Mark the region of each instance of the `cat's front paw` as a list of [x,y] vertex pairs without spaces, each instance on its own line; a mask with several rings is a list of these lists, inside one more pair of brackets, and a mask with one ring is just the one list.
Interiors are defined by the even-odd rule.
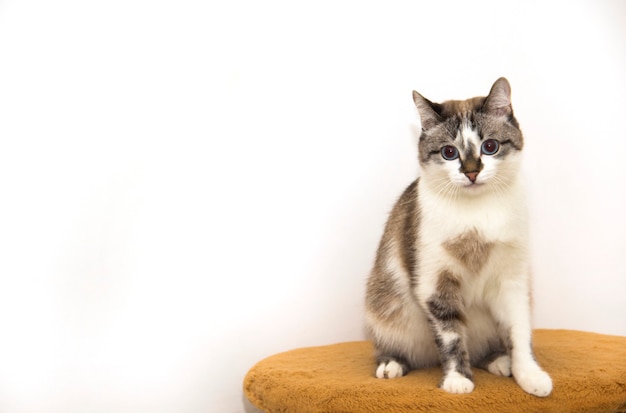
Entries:
[[511,370],[511,360],[510,356],[506,355],[502,355],[493,361],[487,366],[487,370],[492,374],[506,377],[510,377],[512,373]]
[[540,397],[547,397],[552,391],[553,385],[550,376],[545,371],[541,370],[537,365],[532,368],[520,370],[516,369],[513,374],[517,383],[527,393]]
[[474,388],[474,384],[471,380],[464,376],[454,371],[447,374],[443,380],[440,387],[445,391],[449,393],[458,394],[462,394],[471,393]]
[[403,367],[401,364],[394,360],[388,360],[380,363],[376,371],[376,377],[380,379],[390,379],[400,377],[405,374]]

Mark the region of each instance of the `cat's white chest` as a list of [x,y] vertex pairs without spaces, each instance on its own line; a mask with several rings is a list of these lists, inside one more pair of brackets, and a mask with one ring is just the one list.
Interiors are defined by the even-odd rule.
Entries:
[[466,304],[485,302],[488,296],[496,294],[497,278],[527,271],[527,223],[522,188],[503,194],[493,195],[472,199],[445,200],[428,191],[419,189],[418,198],[420,209],[420,227],[417,243],[419,272],[422,279],[432,286],[417,293],[423,299],[427,299],[435,288],[441,271],[447,270],[466,280],[462,285],[462,292]]
[[418,193],[421,217],[420,227],[420,238],[422,243],[435,243],[440,244],[456,239],[469,231],[476,232],[485,242],[502,243],[514,243],[525,242],[527,235],[527,221],[524,196],[522,189],[514,187],[505,193],[498,194],[494,193],[474,198],[464,197],[449,199],[439,197],[424,186]]

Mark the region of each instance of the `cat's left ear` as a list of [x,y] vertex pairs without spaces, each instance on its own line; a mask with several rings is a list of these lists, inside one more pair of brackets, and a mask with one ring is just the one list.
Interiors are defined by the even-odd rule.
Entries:
[[435,126],[441,122],[441,118],[440,113],[441,105],[432,102],[422,96],[422,95],[415,91],[413,91],[413,96],[414,102],[418,110],[423,130],[427,130]]
[[512,114],[511,97],[511,90],[510,85],[507,79],[501,76],[493,85],[488,96],[483,104],[483,112],[496,116],[509,116]]

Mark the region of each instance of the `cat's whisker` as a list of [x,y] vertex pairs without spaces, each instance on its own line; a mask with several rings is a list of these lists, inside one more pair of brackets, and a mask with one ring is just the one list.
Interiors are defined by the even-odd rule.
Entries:
[[496,196],[502,200],[505,198],[503,183],[504,183],[501,178],[496,175],[491,177],[491,181],[490,184],[489,184],[492,190],[496,195]]
[[435,182],[436,186],[435,185],[435,190],[437,190],[436,195],[437,196],[441,196],[447,198],[445,195],[449,192],[450,187],[454,186],[453,185],[450,181],[448,177],[444,177]]
[[495,191],[497,195],[501,200],[505,200],[507,195],[506,196],[506,192],[510,187],[509,183],[497,175],[496,175],[492,177],[494,191]]

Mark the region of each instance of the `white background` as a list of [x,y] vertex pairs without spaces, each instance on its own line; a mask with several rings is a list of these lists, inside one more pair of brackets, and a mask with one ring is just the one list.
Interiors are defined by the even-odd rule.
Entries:
[[0,4],[0,412],[242,412],[242,379],[247,370],[261,358],[296,347],[362,339],[363,286],[389,209],[417,173],[415,134],[418,123],[410,93],[414,88],[434,101],[486,94],[498,76],[507,76],[512,84],[514,109],[526,136],[525,164],[532,218],[536,326],[626,335],[626,128],[626,3],[618,1],[504,2],[312,2],[6,0]]

